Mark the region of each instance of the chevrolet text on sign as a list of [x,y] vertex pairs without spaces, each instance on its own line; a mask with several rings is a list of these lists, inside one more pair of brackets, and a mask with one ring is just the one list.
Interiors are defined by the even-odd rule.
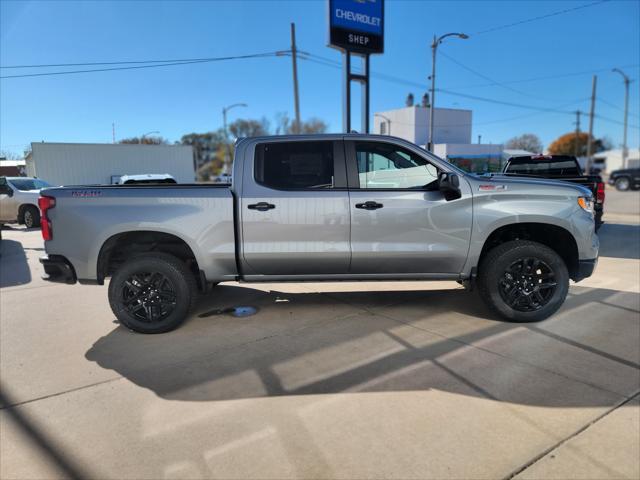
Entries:
[[384,44],[384,9],[383,0],[328,0],[329,6],[330,46],[355,52],[368,54],[375,53],[382,53]]

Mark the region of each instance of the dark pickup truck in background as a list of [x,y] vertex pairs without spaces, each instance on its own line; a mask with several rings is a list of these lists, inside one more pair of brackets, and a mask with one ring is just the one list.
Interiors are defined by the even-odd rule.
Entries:
[[510,158],[503,169],[504,174],[550,179],[563,181],[578,184],[587,188],[593,193],[594,203],[594,213],[596,225],[596,230],[604,223],[602,219],[603,215],[605,196],[605,185],[600,175],[585,175],[582,170],[576,157],[564,155],[532,155],[514,157]]
[[608,183],[614,186],[619,191],[635,190],[640,189],[640,168],[633,168],[631,169],[622,169],[611,172]]

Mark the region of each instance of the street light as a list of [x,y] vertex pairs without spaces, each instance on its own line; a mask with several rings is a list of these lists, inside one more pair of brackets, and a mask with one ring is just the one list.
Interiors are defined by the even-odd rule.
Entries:
[[448,33],[436,38],[435,34],[431,47],[432,49],[432,64],[431,85],[431,103],[430,112],[429,135],[428,151],[433,152],[433,137],[434,121],[435,99],[435,83],[436,61],[436,54],[438,45],[447,37],[451,36],[455,36],[461,39],[467,39],[470,37],[463,33]]
[[388,125],[388,130],[386,134],[389,135],[391,134],[391,120],[387,117],[386,116],[379,113],[374,113],[374,117],[378,116],[379,117],[386,121]]
[[158,134],[161,132],[157,131],[151,131],[144,134],[140,137],[140,143],[143,144],[144,138],[149,135],[154,134]]
[[629,85],[631,81],[627,75],[618,68],[614,68],[611,72],[616,72],[623,76],[625,87],[625,95],[624,118],[623,143],[622,156],[622,168],[626,168],[628,154],[627,141],[628,112],[629,89]]
[[225,170],[225,173],[229,173],[230,167],[231,152],[231,148],[230,144],[228,140],[227,119],[227,112],[232,109],[236,107],[247,107],[248,105],[244,103],[236,103],[223,108],[222,110],[223,118],[223,126],[225,138],[225,142],[227,143],[227,148],[225,154],[224,165],[223,170]]

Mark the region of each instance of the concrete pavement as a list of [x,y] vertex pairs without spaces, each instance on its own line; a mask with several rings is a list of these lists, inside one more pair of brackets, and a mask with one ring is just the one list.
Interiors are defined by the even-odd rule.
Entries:
[[[595,276],[571,287],[568,300],[559,313],[542,323],[515,325],[493,320],[474,293],[463,292],[456,283],[422,282],[322,284],[220,285],[200,301],[195,315],[178,331],[156,336],[137,335],[115,324],[107,303],[106,287],[48,285],[40,280],[41,234],[17,228],[3,231],[0,265],[0,371],[4,401],[0,414],[0,478],[52,478],[76,476],[99,478],[504,478],[640,478],[640,435],[638,394],[640,387],[640,218],[632,216],[624,223],[607,223],[601,230],[602,254]],[[257,315],[240,318],[219,312],[226,307],[240,305],[258,307]]]

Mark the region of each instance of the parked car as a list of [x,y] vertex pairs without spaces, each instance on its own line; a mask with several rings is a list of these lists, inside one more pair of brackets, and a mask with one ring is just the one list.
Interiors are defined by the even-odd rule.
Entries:
[[636,168],[634,169],[624,169],[612,171],[609,177],[608,183],[615,186],[616,189],[620,191],[626,191],[631,189],[635,190],[640,188],[640,168]]
[[232,175],[228,173],[221,173],[221,174],[214,177],[213,176],[213,181],[216,183],[232,184]]
[[579,281],[591,275],[597,263],[599,243],[594,231],[593,195],[585,186],[533,178],[484,178],[469,174],[413,144],[400,139],[374,135],[318,135],[246,138],[237,143],[232,186],[209,184],[155,187],[151,185],[48,188],[39,200],[43,215],[42,231],[47,255],[41,258],[48,281],[101,284],[110,276],[108,298],[115,316],[128,328],[143,333],[161,333],[179,326],[193,306],[197,290],[206,291],[209,285],[225,281],[247,282],[369,280],[452,280],[471,288],[476,285],[494,313],[514,322],[538,321],[551,315],[564,303],[570,280]]
[[118,178],[113,184],[119,185],[142,184],[176,184],[177,182],[174,177],[169,174],[139,174],[135,175],[123,175]]
[[40,179],[33,177],[0,177],[0,223],[17,223],[24,224],[27,228],[31,228],[40,226],[40,212],[38,208],[38,199],[42,188],[51,187],[48,183]]
[[503,169],[503,174],[542,178],[557,180],[578,184],[587,188],[593,193],[595,201],[594,208],[595,214],[596,232],[603,223],[603,216],[605,197],[605,185],[600,175],[593,174],[588,176],[584,174],[576,157],[564,155],[532,155],[514,157],[510,158]]

